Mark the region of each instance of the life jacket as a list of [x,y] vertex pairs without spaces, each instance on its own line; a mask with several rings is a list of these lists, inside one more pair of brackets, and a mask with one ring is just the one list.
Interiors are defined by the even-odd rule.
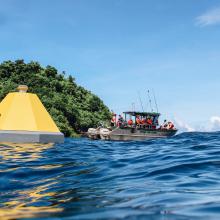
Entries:
[[131,119],[130,120],[129,119],[127,123],[129,124],[127,125],[133,125],[133,120]]
[[147,122],[146,118],[145,120],[144,118],[141,122],[142,124],[146,124]]
[[141,122],[140,118],[136,118],[136,122],[137,124],[141,124]]
[[168,122],[168,124],[167,129],[172,130],[174,128],[174,124],[172,122]]
[[147,119],[147,123],[150,125],[152,125],[152,120],[151,119]]

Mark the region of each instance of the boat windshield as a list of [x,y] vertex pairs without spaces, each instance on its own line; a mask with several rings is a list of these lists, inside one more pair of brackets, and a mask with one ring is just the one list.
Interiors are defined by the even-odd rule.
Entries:
[[158,121],[160,115],[159,113],[149,112],[124,112],[124,124],[126,124],[126,127],[132,127],[134,126],[139,128],[150,129],[156,129],[159,124]]

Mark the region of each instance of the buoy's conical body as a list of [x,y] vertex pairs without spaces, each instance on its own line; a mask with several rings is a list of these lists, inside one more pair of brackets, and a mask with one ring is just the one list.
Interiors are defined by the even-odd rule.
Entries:
[[14,92],[8,94],[2,101],[0,104],[0,142],[42,142],[46,143],[63,142],[64,137],[47,111],[36,94],[29,93],[23,92]]

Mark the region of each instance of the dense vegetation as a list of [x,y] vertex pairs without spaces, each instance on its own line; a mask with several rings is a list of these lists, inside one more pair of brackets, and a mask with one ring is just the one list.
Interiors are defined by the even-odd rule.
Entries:
[[75,79],[70,75],[66,78],[65,72],[59,73],[54,67],[50,66],[44,68],[37,62],[24,63],[24,60],[17,60],[14,62],[10,61],[6,61],[0,64],[0,101],[4,98],[7,93],[12,91],[16,91],[17,85],[24,84],[29,87],[29,91],[37,94],[47,109],[62,132],[67,136],[72,136],[78,133],[86,131],[90,127],[97,126],[100,121],[108,121],[110,117],[110,113],[108,108],[104,104],[98,97],[75,83]]

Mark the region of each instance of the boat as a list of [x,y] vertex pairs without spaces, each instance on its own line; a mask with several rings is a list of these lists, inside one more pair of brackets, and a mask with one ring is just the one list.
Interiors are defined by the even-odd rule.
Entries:
[[110,128],[100,128],[99,133],[100,138],[103,140],[110,140],[110,136],[111,130]]
[[[111,127],[105,128],[90,128],[88,131],[88,137],[94,139],[110,140],[119,141],[131,141],[151,139],[160,138],[165,138],[173,136],[177,133],[177,130],[172,122],[165,122],[163,125],[159,126],[158,120],[160,116],[160,113],[152,112],[143,112],[129,111],[124,113],[124,118],[120,116],[116,124],[116,114],[114,119],[115,123]],[[127,118],[133,121],[134,118],[134,123],[128,123]],[[136,123],[139,119],[140,123]],[[146,122],[143,123],[144,119]],[[146,120],[150,120],[149,122]]]

